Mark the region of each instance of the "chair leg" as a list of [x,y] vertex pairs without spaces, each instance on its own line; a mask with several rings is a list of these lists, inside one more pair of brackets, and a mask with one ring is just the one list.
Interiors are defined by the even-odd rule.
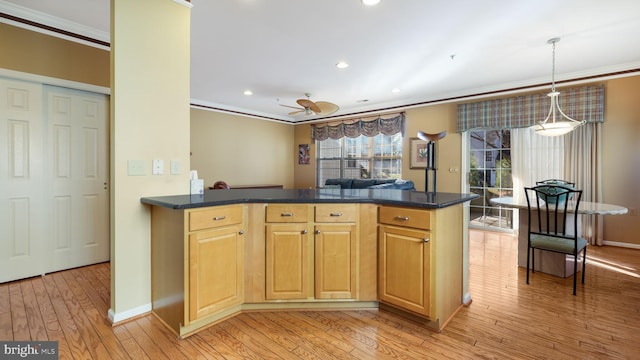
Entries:
[[576,289],[577,275],[577,261],[579,254],[574,254],[574,265],[573,284],[573,294],[575,297],[576,293]]
[[535,248],[531,248],[531,252],[532,264],[531,268],[533,273],[535,273]]
[[526,270],[526,284],[529,284],[529,278],[530,260],[530,254],[532,250],[529,246],[527,249],[527,253]]
[[586,283],[585,282],[585,272],[586,266],[585,268],[586,262],[586,246],[583,250],[583,256],[582,273],[582,284]]

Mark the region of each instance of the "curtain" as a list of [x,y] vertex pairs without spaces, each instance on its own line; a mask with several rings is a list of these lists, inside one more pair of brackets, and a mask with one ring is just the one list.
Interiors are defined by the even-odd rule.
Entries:
[[552,137],[547,137],[536,134],[532,128],[511,129],[511,152],[513,187],[514,199],[520,201],[525,202],[524,187],[528,187],[535,186],[536,181],[551,179],[561,179],[566,178],[563,171],[565,160],[564,154],[565,140],[564,136]]
[[336,140],[344,137],[355,138],[361,135],[369,137],[373,137],[381,133],[385,135],[392,135],[398,133],[404,134],[405,122],[405,114],[404,112],[389,118],[383,118],[380,116],[372,120],[358,120],[348,123],[341,122],[340,124],[311,125],[312,139],[322,141],[330,138]]
[[[566,167],[564,171],[564,178],[576,183],[576,188],[583,190],[582,201],[599,202],[603,201],[602,190],[602,178],[601,174],[602,154],[602,123],[587,123],[565,136],[564,155],[566,163],[576,165]],[[592,245],[603,245],[603,219],[601,215],[582,215],[581,234]]]
[[[533,94],[521,96],[497,99],[457,105],[457,132],[462,132],[474,128],[507,129],[530,127],[545,119],[549,112],[550,106],[550,98],[545,94]],[[604,85],[598,85],[562,90],[558,99],[560,106],[567,115],[575,119],[584,120],[588,122],[604,122]]]

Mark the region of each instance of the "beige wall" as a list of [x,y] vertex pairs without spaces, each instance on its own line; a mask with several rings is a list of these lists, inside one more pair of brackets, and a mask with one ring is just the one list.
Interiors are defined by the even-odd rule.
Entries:
[[297,155],[297,151],[294,147],[294,129],[291,125],[228,114],[198,109],[191,109],[191,169],[198,170],[198,177],[205,180],[205,187],[212,186],[215,181],[222,180],[231,185],[274,184],[282,185],[286,188],[293,188],[293,165]]
[[0,23],[0,68],[23,72],[105,87],[109,87],[110,83],[109,74],[110,55],[109,51],[96,48],[31,31],[6,24]]
[[606,85],[605,122],[603,126],[603,135],[602,139],[603,151],[602,168],[603,202],[620,205],[630,208],[630,214],[621,216],[604,216],[604,239],[610,241],[628,243],[640,245],[640,217],[638,217],[638,208],[640,208],[640,102],[637,97],[640,92],[640,75],[608,81]]
[[[189,103],[190,9],[173,1],[141,0],[111,0],[111,65],[112,69],[111,124],[111,282],[111,304],[110,315],[116,322],[150,310],[151,293],[150,284],[150,208],[140,203],[140,197],[188,193],[190,107]],[[147,166],[147,176],[128,176],[127,167],[128,160],[143,160]],[[151,162],[154,158],[165,160],[164,175],[151,175]],[[178,175],[169,175],[169,162],[172,158],[181,162],[182,173]]]

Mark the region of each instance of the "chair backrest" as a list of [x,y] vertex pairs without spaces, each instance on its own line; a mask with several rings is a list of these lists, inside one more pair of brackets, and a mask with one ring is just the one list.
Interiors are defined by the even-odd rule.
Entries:
[[[533,187],[524,187],[528,209],[528,213],[529,233],[557,236],[558,237],[575,238],[577,233],[577,213],[581,199],[582,190],[576,190],[569,186],[544,184]],[[574,213],[575,215],[570,217],[572,224],[567,223],[568,213]],[[571,226],[572,233],[566,233]]]
[[213,186],[213,189],[230,189],[230,187],[226,182],[222,181],[216,181]]
[[575,183],[566,180],[558,179],[548,179],[546,180],[538,181],[537,180],[536,185],[550,184],[548,185],[569,185],[569,187],[575,187]]

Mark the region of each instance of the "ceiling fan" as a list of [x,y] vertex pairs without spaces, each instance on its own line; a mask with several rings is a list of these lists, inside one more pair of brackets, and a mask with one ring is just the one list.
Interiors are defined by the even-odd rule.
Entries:
[[320,101],[314,102],[310,100],[311,93],[305,93],[306,99],[299,99],[295,102],[303,108],[291,106],[281,104],[281,106],[295,109],[297,110],[287,113],[290,115],[295,115],[304,112],[306,116],[314,115],[316,114],[323,115],[327,115],[331,114],[335,112],[339,109],[338,105],[328,102],[324,101]]

